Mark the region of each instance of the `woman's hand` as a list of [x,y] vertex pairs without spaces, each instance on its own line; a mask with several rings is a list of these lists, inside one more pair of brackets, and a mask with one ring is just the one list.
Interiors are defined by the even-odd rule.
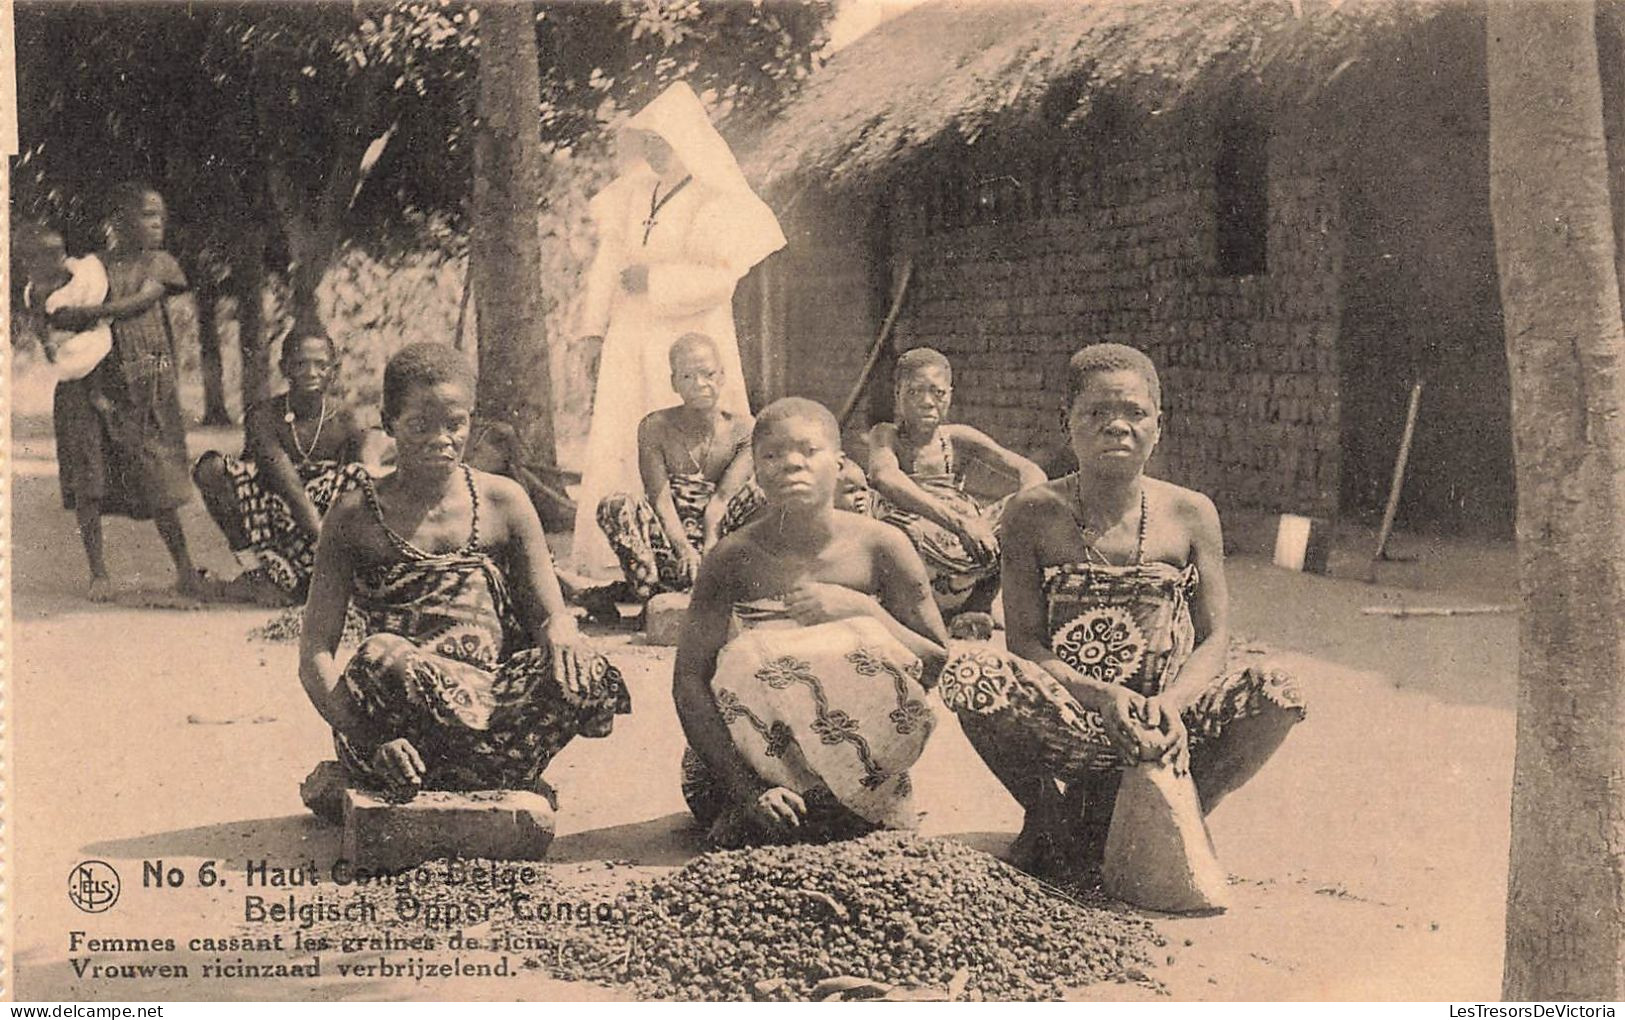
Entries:
[[678,548],[674,550],[678,563],[678,569],[682,577],[690,587],[697,579],[701,561],[701,553],[690,543],[685,539],[677,543]]
[[620,277],[622,287],[627,293],[635,295],[645,293],[648,288],[649,267],[645,264],[639,263],[628,266],[622,270]]
[[590,692],[590,676],[587,664],[593,657],[592,650],[579,630],[573,616],[561,615],[549,621],[544,631],[553,673],[567,692],[578,698],[585,698]]
[[1132,763],[1144,760],[1151,736],[1147,731],[1144,721],[1146,717],[1145,698],[1122,685],[1113,685],[1102,695],[1099,711],[1107,736],[1113,745],[1126,760]]
[[149,277],[143,280],[138,290],[136,296],[143,306],[154,304],[165,295],[166,289],[164,283]]
[[748,815],[753,821],[766,828],[775,830],[794,829],[800,826],[807,813],[805,802],[799,795],[785,787],[773,787],[761,793],[748,805]]
[[844,586],[819,582],[805,582],[790,591],[785,598],[786,609],[797,622],[805,626],[854,617],[874,615],[879,604],[870,596]]
[[1158,760],[1175,768],[1176,773],[1182,774],[1188,770],[1188,735],[1177,706],[1163,694],[1142,700],[1140,712],[1148,738],[1145,744],[1145,760]]
[[426,774],[426,768],[418,752],[406,738],[398,738],[380,745],[373,753],[371,761],[372,768],[393,788],[415,790],[420,787]]
[[977,559],[983,561],[992,561],[997,556],[998,542],[993,530],[983,518],[974,514],[963,514],[957,518],[955,530],[967,552]]

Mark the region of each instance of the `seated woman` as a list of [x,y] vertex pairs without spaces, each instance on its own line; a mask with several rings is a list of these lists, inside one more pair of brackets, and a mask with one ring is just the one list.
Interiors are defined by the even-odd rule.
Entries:
[[822,839],[915,824],[909,773],[935,723],[925,697],[941,663],[946,635],[918,555],[895,528],[833,507],[840,458],[838,428],[828,410],[809,400],[787,397],[762,411],[752,437],[758,479],[768,503],[760,518],[719,542],[701,567],[677,656],[673,682],[676,707],[691,749],[684,756],[683,792],[696,818],[721,846],[761,840]]
[[1075,474],[1020,492],[1006,510],[1002,569],[1009,655],[984,644],[956,644],[941,679],[941,693],[984,760],[1026,811],[1026,823],[1014,849],[1021,866],[1049,873],[1098,869],[1121,769],[1134,762],[1165,759],[1189,768],[1205,811],[1252,776],[1304,715],[1303,703],[1290,677],[1261,667],[1226,673],[1229,631],[1222,539],[1217,511],[1207,496],[1142,474],[1159,436],[1160,384],[1150,359],[1130,347],[1103,343],[1082,349],[1070,361],[1067,430],[1079,467]]
[[1002,447],[977,428],[946,422],[952,398],[952,369],[946,357],[931,348],[914,348],[899,356],[896,366],[896,422],[877,423],[868,434],[868,477],[881,501],[875,515],[907,533],[929,569],[938,603],[944,613],[990,611],[999,588],[999,522],[1004,500],[984,508],[965,490],[963,464],[974,456],[1015,478],[1021,490],[1047,480],[1042,470],[1029,460]]
[[[875,503],[873,492],[861,467],[843,454],[840,460],[834,503],[836,509],[872,517]],[[738,530],[761,516],[766,504],[765,497],[753,476],[730,501],[719,530],[719,538]]]
[[[384,374],[381,420],[396,442],[396,471],[339,498],[323,525],[302,631],[300,678],[317,711],[332,725],[340,761],[354,784],[395,793],[429,789],[526,789],[553,796],[541,775],[550,761],[576,734],[600,738],[611,733],[614,714],[631,711],[621,673],[584,643],[563,601],[539,519],[522,487],[508,479],[471,470],[462,460],[473,407],[474,377],[462,353],[446,345],[415,343],[392,357]],[[370,634],[342,670],[335,659],[347,607],[353,596]]]
[[250,406],[244,414],[245,445],[240,458],[210,450],[198,459],[191,473],[207,508],[244,570],[225,590],[228,595],[281,606],[302,601],[308,588],[322,517],[340,495],[358,485],[367,473],[361,462],[365,453],[376,460],[375,446],[349,408],[335,404],[329,392],[338,370],[337,348],[324,333],[291,334],[283,343],[279,366],[289,388],[270,400]]
[[[751,473],[750,419],[721,409],[718,403],[724,374],[715,342],[703,333],[685,333],[670,348],[671,384],[683,403],[644,416],[638,427],[638,456],[644,496],[621,492],[608,495],[597,506],[597,519],[622,567],[625,582],[583,592],[576,597],[594,616],[609,615],[617,601],[645,602],[656,593],[686,591],[693,585],[702,554],[715,544],[731,499],[741,492]],[[748,513],[749,507],[738,507],[735,514]]]

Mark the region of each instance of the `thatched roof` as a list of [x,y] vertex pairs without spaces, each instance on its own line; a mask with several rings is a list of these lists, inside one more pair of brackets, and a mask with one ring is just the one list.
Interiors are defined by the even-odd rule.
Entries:
[[1146,112],[1165,112],[1244,83],[1266,101],[1307,103],[1361,61],[1382,60],[1388,42],[1445,12],[1475,5],[1469,0],[1109,0],[929,0],[853,42],[814,75],[788,110],[747,149],[745,170],[759,185],[770,186],[811,174],[839,186],[878,177],[897,157],[953,129],[972,142],[991,125],[1040,117],[1076,124],[1106,94],[1125,96]]

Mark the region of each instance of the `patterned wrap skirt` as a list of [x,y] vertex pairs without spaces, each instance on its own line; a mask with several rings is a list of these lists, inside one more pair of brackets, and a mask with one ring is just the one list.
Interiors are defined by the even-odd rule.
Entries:
[[[238,517],[250,544],[241,552],[251,555],[278,588],[293,595],[303,595],[313,572],[316,536],[306,534],[296,522],[286,501],[262,481],[257,463],[244,457],[221,456],[222,467],[233,487],[238,507]],[[305,491],[318,513],[325,515],[341,495],[360,484],[366,469],[358,463],[341,464],[335,461],[311,461],[295,465]]]
[[[607,495],[597,507],[597,519],[636,598],[643,601],[658,593],[688,591],[694,580],[683,572],[680,559],[649,501],[625,492]],[[686,541],[697,550],[702,548],[704,536],[704,513],[718,487],[700,475],[670,475],[670,488]],[[731,497],[719,529],[719,539],[749,520],[759,508],[763,498],[760,490],[750,481]]]
[[[1195,568],[1152,563],[1122,567],[1079,563],[1045,568],[1044,586],[1054,655],[1084,676],[1105,683],[1125,685],[1145,696],[1157,695],[1173,681],[1196,645],[1188,602],[1198,582]],[[982,642],[952,642],[939,687],[944,702],[955,712],[972,744],[1002,779],[1077,783],[1096,773],[1119,771],[1128,764],[1111,744],[1098,714],[1084,709],[1059,681],[1038,665]],[[1252,665],[1214,678],[1181,714],[1190,742],[1193,773],[1209,751],[1218,750],[1239,720],[1271,715],[1288,727],[1305,717],[1305,704],[1291,675],[1265,665]]]
[[[985,581],[997,578],[1001,566],[997,547],[989,557],[974,555],[967,550],[957,534],[928,519],[897,507],[882,497],[877,497],[873,515],[904,531],[909,537],[927,568],[938,605],[945,612],[951,612],[962,606],[976,587]],[[984,508],[965,491],[952,475],[911,475],[922,489],[960,514],[982,517],[997,536],[1008,497]]]
[[602,737],[612,732],[614,715],[631,712],[630,697],[619,670],[599,654],[586,660],[586,692],[577,695],[556,671],[548,648],[513,647],[521,642],[500,570],[485,554],[469,550],[438,556],[422,556],[360,573],[354,594],[370,633],[342,671],[341,686],[366,719],[374,741],[362,743],[335,732],[335,744],[341,763],[362,786],[384,787],[370,760],[379,743],[403,737],[410,741],[426,765],[425,789],[533,789],[550,760],[575,736]]
[[[805,627],[776,619],[746,628],[720,652],[712,688],[717,708],[739,753],[763,781],[800,793],[814,811],[821,805],[838,806],[873,827],[912,828],[918,824],[909,769],[919,760],[936,721],[920,680],[922,663],[875,619],[855,618]],[[709,823],[727,806],[704,764],[691,749],[684,757],[684,794],[699,821]]]

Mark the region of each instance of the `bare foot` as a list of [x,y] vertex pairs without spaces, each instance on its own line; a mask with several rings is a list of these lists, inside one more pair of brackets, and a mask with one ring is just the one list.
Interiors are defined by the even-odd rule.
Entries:
[[87,593],[87,598],[94,603],[107,603],[113,601],[117,594],[116,588],[112,580],[107,576],[92,577]]
[[534,791],[542,796],[549,802],[550,806],[556,814],[559,810],[559,800],[557,790],[539,775],[534,781]]
[[220,586],[223,597],[238,602],[244,602],[268,608],[280,608],[296,604],[289,594],[274,583],[267,572],[261,569],[243,571],[234,579]]

